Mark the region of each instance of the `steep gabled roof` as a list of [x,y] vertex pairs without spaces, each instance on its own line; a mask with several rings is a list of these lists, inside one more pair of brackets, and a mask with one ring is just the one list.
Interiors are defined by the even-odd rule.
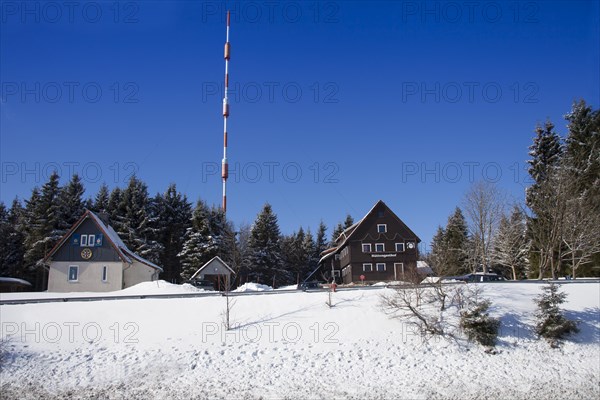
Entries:
[[382,200],[379,200],[369,211],[363,218],[356,223],[344,230],[336,240],[337,245],[331,248],[327,249],[321,253],[322,256],[318,263],[320,263],[337,252],[340,249],[352,238],[354,234],[358,229],[374,211],[380,204],[384,206],[391,214],[395,218],[399,221],[399,222],[410,234],[416,238],[417,242],[421,241],[419,237],[385,204]]
[[219,256],[215,256],[196,271],[190,278],[191,279],[195,278],[200,272],[212,263],[216,261],[230,271],[231,273],[235,275],[235,273]]
[[163,269],[157,265],[143,258],[127,248],[127,247],[112,227],[104,222],[103,220],[94,213],[87,209],[82,216],[59,241],[46,256],[44,260],[45,263],[63,246],[77,229],[87,218],[91,219],[107,239],[109,243],[122,261],[132,265],[134,260],[156,269],[163,271]]

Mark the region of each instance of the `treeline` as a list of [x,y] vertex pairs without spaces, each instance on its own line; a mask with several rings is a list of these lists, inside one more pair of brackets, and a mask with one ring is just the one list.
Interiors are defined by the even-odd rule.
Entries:
[[493,184],[481,182],[475,183],[466,194],[462,206],[457,208],[449,217],[445,227],[439,227],[433,239],[427,259],[439,275],[458,275],[479,271],[495,270],[512,279],[557,277],[562,276],[600,276],[600,110],[594,110],[582,100],[573,104],[572,110],[564,117],[567,123],[567,131],[564,137],[558,134],[553,123],[549,121],[536,127],[533,142],[529,149],[529,172],[533,183],[526,189],[525,204],[508,205],[502,192]]
[[[331,243],[326,237],[327,227],[321,222],[315,235],[308,229],[301,228],[289,235],[281,235],[276,215],[269,204],[265,205],[252,226],[242,225],[236,228],[219,207],[211,206],[199,199],[194,206],[172,183],[165,192],[151,197],[146,184],[134,175],[125,188],[116,187],[111,191],[103,184],[94,198],[84,198],[85,188],[79,176],[75,175],[62,187],[57,173],[53,173],[41,188],[34,188],[30,197],[23,203],[16,198],[9,209],[0,202],[0,276],[21,278],[32,282],[37,290],[46,290],[44,257],[87,209],[107,216],[111,224],[128,248],[164,268],[161,279],[176,283],[184,282],[207,261],[218,255],[236,271],[237,283],[251,281],[280,286],[301,281],[317,267],[319,255]],[[353,220],[348,216],[344,225],[339,224],[333,235]]]

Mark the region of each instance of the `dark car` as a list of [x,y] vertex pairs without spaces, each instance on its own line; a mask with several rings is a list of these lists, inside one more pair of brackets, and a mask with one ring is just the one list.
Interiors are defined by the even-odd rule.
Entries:
[[215,290],[214,282],[207,280],[194,279],[189,282],[189,283],[195,287],[198,288],[206,290]]
[[303,282],[298,285],[298,290],[304,290],[304,291],[312,289],[318,289],[322,287],[319,281],[310,281],[308,282]]

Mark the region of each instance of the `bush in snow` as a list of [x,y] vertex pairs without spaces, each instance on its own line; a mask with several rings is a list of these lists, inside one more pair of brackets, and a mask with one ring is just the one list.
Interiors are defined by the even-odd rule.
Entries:
[[552,347],[558,347],[559,341],[570,334],[580,332],[576,323],[564,317],[559,305],[564,303],[566,299],[566,293],[559,291],[559,286],[551,282],[550,284],[542,288],[543,293],[536,298],[537,310],[536,317],[538,321],[535,330],[538,335],[548,340]]
[[488,310],[491,304],[489,300],[480,301],[474,302],[470,308],[460,313],[460,327],[467,336],[470,341],[474,341],[485,346],[494,346],[496,341],[500,324],[500,320],[489,316]]

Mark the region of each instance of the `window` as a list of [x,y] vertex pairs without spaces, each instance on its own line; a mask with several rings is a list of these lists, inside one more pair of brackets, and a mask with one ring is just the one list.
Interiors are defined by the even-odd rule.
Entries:
[[68,281],[71,282],[77,282],[78,280],[78,271],[79,267],[77,266],[69,266],[68,277]]
[[386,264],[384,263],[378,263],[377,262],[376,267],[377,272],[385,272],[386,270]]
[[95,235],[91,234],[89,235],[88,236],[88,246],[92,247],[95,246]]
[[370,263],[364,263],[363,266],[363,272],[372,272],[373,270],[372,264]]
[[80,246],[88,246],[88,236],[86,235],[81,235],[80,240]]
[[102,269],[102,282],[107,282],[108,274],[108,266],[103,266]]
[[376,243],[375,246],[375,252],[384,252],[385,250],[385,248],[384,243]]
[[370,243],[366,244],[363,243],[362,245],[362,249],[363,253],[370,253],[372,250],[371,245]]
[[387,231],[387,225],[385,224],[378,224],[377,227],[377,232],[380,233],[386,233]]
[[395,248],[397,252],[404,252],[405,250],[405,248],[404,243],[395,243]]

